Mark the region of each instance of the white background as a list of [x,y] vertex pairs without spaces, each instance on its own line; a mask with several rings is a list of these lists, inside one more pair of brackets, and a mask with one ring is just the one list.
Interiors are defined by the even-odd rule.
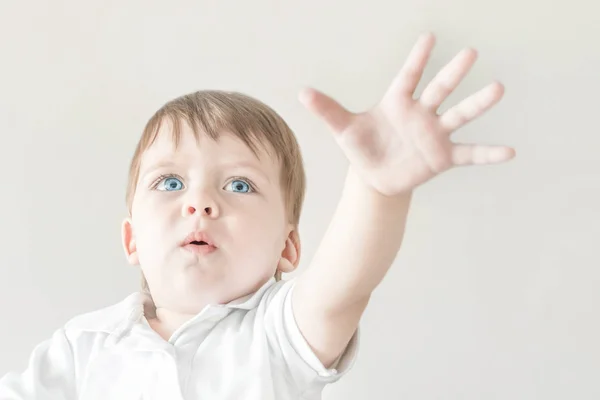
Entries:
[[512,145],[519,154],[513,162],[499,166],[455,169],[417,190],[403,247],[390,273],[376,292],[364,318],[360,353],[356,366],[345,379],[325,390],[326,399],[600,399],[600,265],[597,247],[600,236],[600,137],[598,115],[600,61],[598,11],[590,0],[551,3],[537,0],[299,1],[21,1],[2,1],[0,14],[0,374],[24,367],[32,348],[75,315],[116,303],[138,287],[139,272],[126,264],[120,244],[120,223],[126,212],[124,199],[127,170],[134,146],[148,117],[167,100],[188,92],[208,88],[236,90],[258,97],[279,111],[297,133],[305,156],[309,184],[301,228],[305,268],[317,247],[341,192],[346,162],[323,124],[302,108],[295,95],[303,85],[314,85],[355,111],[362,111],[378,101],[420,33],[430,29],[439,39],[424,82],[465,46],[476,47],[480,57],[472,72],[445,105],[444,109],[498,78],[506,87],[506,97],[495,109],[455,134],[458,141]]

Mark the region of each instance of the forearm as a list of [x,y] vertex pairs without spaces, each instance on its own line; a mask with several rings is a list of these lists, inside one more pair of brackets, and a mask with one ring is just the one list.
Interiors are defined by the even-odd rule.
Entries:
[[315,293],[328,296],[326,303],[334,307],[347,305],[366,299],[381,281],[389,269],[399,250],[403,239],[412,192],[392,197],[383,196],[364,184],[350,169],[338,207],[316,254],[307,271]]

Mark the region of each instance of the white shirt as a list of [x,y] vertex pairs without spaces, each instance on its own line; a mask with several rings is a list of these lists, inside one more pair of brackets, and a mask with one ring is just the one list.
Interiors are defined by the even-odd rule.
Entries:
[[39,400],[72,399],[90,400],[95,399],[109,400],[160,399],[178,400],[207,399],[254,399],[258,400],[319,399],[325,385],[336,381],[351,369],[357,354],[359,331],[355,333],[345,351],[334,365],[337,369],[326,369],[314,354],[300,332],[295,322],[290,301],[295,280],[276,282],[273,277],[255,293],[225,305],[208,305],[196,316],[182,326],[166,342],[151,328],[144,316],[144,293],[134,293],[116,305],[76,317],[55,332],[52,338],[38,345],[31,355],[27,369],[21,374],[11,373],[0,379],[0,400],[33,399]]

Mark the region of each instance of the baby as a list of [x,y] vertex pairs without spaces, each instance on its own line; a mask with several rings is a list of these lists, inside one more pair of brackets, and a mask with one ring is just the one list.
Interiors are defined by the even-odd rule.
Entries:
[[149,121],[132,158],[127,195],[130,216],[122,223],[122,242],[128,262],[141,268],[144,287],[116,305],[74,318],[33,350],[27,369],[22,374],[9,374],[0,380],[0,399],[279,399],[319,399],[324,386],[340,379],[352,366],[357,355],[359,323],[371,294],[384,277],[400,248],[413,189],[454,166],[505,162],[515,155],[509,147],[453,144],[449,135],[490,108],[502,98],[503,87],[495,82],[438,116],[437,109],[464,77],[476,59],[475,50],[465,49],[439,72],[417,100],[414,95],[435,41],[431,33],[420,36],[399,74],[376,107],[366,113],[354,114],[317,90],[305,89],[299,100],[329,126],[350,164],[340,204],[317,252],[307,269],[292,279],[281,280],[282,273],[294,272],[299,263],[302,250],[298,227],[305,190],[305,177],[298,143],[288,125],[268,106],[243,94],[218,91],[201,91],[169,101]]

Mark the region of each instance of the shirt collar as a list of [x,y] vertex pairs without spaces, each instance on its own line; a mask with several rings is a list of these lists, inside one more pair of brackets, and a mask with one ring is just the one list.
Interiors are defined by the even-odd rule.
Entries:
[[261,300],[266,290],[273,285],[276,281],[274,277],[272,277],[266,282],[255,292],[241,297],[223,305],[223,307],[230,308],[238,309],[249,310],[256,308]]
[[[129,296],[120,303],[114,306],[107,308],[105,315],[98,315],[92,319],[93,323],[85,330],[109,332],[110,336],[107,345],[114,344],[131,330],[132,326],[140,320],[144,315],[144,305],[148,299],[148,294],[140,292],[135,292]],[[273,276],[256,291],[241,297],[225,304],[213,305],[227,309],[251,310],[257,307],[268,288],[276,283],[276,279]]]

